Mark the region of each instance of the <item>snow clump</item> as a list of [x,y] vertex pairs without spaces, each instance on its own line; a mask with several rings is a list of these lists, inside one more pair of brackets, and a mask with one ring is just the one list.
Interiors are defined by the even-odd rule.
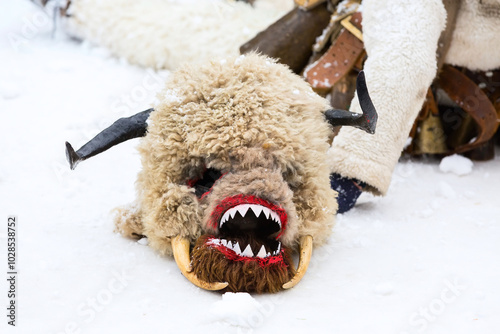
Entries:
[[473,162],[469,159],[457,154],[456,154],[443,158],[439,166],[440,171],[444,173],[453,173],[459,176],[470,174],[472,172]]

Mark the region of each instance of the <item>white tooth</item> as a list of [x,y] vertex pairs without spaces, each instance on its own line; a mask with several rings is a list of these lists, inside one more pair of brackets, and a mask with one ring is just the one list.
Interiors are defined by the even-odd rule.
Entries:
[[237,206],[237,209],[240,213],[242,217],[246,217],[245,216],[247,212],[250,207],[250,205],[246,204],[241,205]]
[[238,242],[236,242],[235,245],[234,243],[232,248],[234,252],[235,251],[238,255],[241,255],[241,250]]
[[220,224],[221,227],[228,219],[229,217],[229,212],[226,211],[226,212],[221,219]]
[[265,247],[266,246],[262,245],[260,250],[259,251],[257,255],[257,257],[264,258],[266,257],[266,252]]
[[251,205],[250,207],[254,213],[256,217],[260,217],[259,216],[262,211],[262,206],[258,205]]
[[226,248],[227,246],[227,240],[223,239],[221,239],[222,246],[223,244]]
[[266,257],[270,257],[271,256],[271,252],[268,252],[266,255]]
[[278,245],[277,251],[276,251],[277,253],[278,255],[281,249],[281,241]]
[[247,245],[247,246],[244,250],[241,255],[247,257],[254,257],[254,255],[251,249],[250,245]]
[[277,212],[271,211],[271,214],[272,220],[277,221],[279,219],[277,214],[275,213]]
[[235,208],[230,208],[232,209],[228,210],[229,214],[230,214],[231,218],[234,218],[235,215],[238,210]]
[[264,207],[262,208],[267,219],[269,219],[269,217],[271,213],[271,212],[268,208]]

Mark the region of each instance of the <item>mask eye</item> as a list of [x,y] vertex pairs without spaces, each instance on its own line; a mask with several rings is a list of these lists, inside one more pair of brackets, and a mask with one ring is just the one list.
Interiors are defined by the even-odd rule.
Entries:
[[202,198],[205,195],[209,193],[213,185],[218,179],[222,177],[222,173],[218,170],[211,168],[207,168],[204,172],[201,178],[197,179],[188,180],[187,182],[188,186],[195,188],[195,193],[198,198]]

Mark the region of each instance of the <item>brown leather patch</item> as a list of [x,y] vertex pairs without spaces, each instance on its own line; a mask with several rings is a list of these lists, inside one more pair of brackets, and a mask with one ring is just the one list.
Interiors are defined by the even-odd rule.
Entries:
[[[339,36],[321,58],[305,70],[304,75],[313,88],[321,90],[326,90],[330,89],[351,70],[363,53],[364,47],[363,42],[357,38],[347,30],[343,29]],[[357,12],[352,17],[350,22],[361,30],[362,28],[362,23],[361,13]]]

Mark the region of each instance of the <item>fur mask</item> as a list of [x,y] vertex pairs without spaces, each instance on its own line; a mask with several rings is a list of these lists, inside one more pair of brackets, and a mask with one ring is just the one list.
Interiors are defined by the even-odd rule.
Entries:
[[[192,282],[204,289],[257,292],[273,292],[294,286],[304,275],[311,256],[312,246],[322,244],[332,231],[337,208],[336,193],[330,188],[327,155],[333,125],[352,125],[374,133],[377,115],[367,92],[363,74],[358,77],[358,95],[365,114],[356,114],[340,110],[329,110],[328,101],[313,92],[309,85],[286,67],[269,58],[254,54],[198,66],[184,66],[170,76],[156,106],[129,118],[120,119],[76,152],[66,143],[68,159],[73,169],[79,162],[127,139],[144,136],[139,146],[143,166],[137,178],[137,202],[133,205],[119,209],[115,222],[118,231],[129,237],[147,236],[149,245],[163,254],[173,254],[183,274]],[[299,268],[294,268],[291,253],[299,246]]]

